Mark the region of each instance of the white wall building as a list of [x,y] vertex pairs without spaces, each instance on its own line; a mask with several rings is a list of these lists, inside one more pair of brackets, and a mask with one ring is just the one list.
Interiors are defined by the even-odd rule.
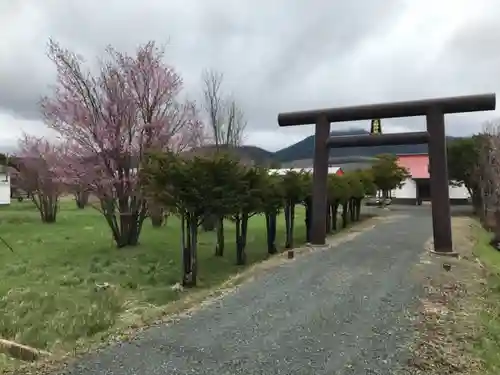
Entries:
[[[285,175],[286,173],[291,172],[295,172],[299,173],[302,172],[307,173],[311,173],[313,172],[313,168],[283,168],[281,169],[269,169],[269,174]],[[342,175],[343,173],[342,169],[339,167],[329,167],[328,170],[328,174],[333,174]]]
[[[402,155],[398,156],[398,161],[399,165],[404,167],[409,171],[411,178],[407,179],[400,188],[394,189],[391,193],[392,200],[403,203],[416,203],[419,196],[423,201],[430,200],[430,178],[428,166],[429,160],[427,153],[419,155]],[[470,195],[465,186],[455,186],[450,183],[449,190],[450,200],[452,204],[461,204],[468,203],[470,199]]]
[[[405,181],[400,188],[391,191],[391,196],[394,202],[412,204],[416,204],[419,195],[423,201],[430,200],[430,178],[428,166],[429,159],[427,154],[412,154],[410,155],[398,155],[398,161],[399,165],[405,167],[409,172],[412,177]],[[454,186],[450,184],[449,189],[450,200],[452,204],[463,204],[468,203],[470,199],[470,195],[465,186]],[[289,171],[312,173],[313,168],[294,168],[270,169],[268,173],[273,173],[283,175]],[[345,173],[343,167],[335,166],[330,166],[328,170],[328,174],[336,174],[341,175]],[[370,164],[366,164],[363,168],[369,168]],[[381,196],[381,192],[377,192],[377,196]]]
[[8,173],[8,171],[6,167],[0,166],[0,205],[9,205],[11,201],[10,196],[11,196],[11,192],[10,177]]
[[[391,193],[392,198],[399,199],[417,199],[417,181],[410,178],[410,179],[405,180],[403,184],[400,188],[392,190]],[[468,190],[464,185],[456,186],[449,185],[449,192],[450,200],[460,200],[465,201],[471,198]],[[424,200],[428,198],[425,196]]]

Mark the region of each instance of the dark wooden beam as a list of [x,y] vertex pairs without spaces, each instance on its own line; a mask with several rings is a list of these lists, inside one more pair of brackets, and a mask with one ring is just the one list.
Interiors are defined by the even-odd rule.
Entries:
[[324,245],[326,241],[326,220],[327,198],[328,161],[329,155],[329,149],[325,143],[330,134],[330,123],[323,117],[318,117],[315,129],[315,143],[314,154],[313,175],[312,198],[311,244],[316,245]]
[[376,118],[391,118],[421,116],[425,116],[431,108],[437,108],[442,114],[482,111],[495,109],[495,94],[492,93],[488,94],[464,96],[408,101],[345,107],[283,113],[278,114],[278,124],[281,126],[290,126],[310,124],[315,124],[319,116],[324,116],[330,122],[336,122],[366,120],[370,120]]
[[427,128],[430,135],[429,150],[430,185],[433,231],[434,247],[434,251],[438,253],[453,253],[452,233],[451,224],[451,212],[449,194],[449,183],[447,165],[447,150],[445,132],[445,125],[444,114],[437,109],[429,112],[426,118],[427,122]]
[[410,132],[408,133],[380,134],[378,135],[357,135],[339,136],[329,137],[327,141],[327,146],[331,148],[364,147],[380,146],[391,145],[402,145],[425,144],[429,142],[429,132]]

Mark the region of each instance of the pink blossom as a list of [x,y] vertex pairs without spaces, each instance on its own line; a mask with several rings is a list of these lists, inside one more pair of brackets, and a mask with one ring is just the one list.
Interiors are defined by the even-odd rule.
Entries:
[[182,89],[182,80],[173,67],[163,62],[164,52],[151,42],[138,48],[134,55],[123,54],[108,46],[106,58],[99,62],[99,74],[93,74],[83,68],[83,58],[62,48],[52,40],[49,44],[49,56],[57,67],[57,83],[52,96],[42,99],[42,108],[47,124],[59,133],[64,141],[67,154],[59,171],[64,177],[65,182],[73,182],[85,186],[101,200],[101,208],[103,212],[112,207],[118,207],[120,215],[138,215],[142,221],[146,214],[146,204],[141,194],[137,172],[147,152],[153,150],[171,150],[178,152],[200,145],[203,140],[203,125],[199,118],[195,102],[179,100]]
[[65,148],[65,144],[52,143],[41,137],[32,136],[25,134],[19,142],[19,150],[16,156],[17,165],[19,170],[11,170],[20,188],[31,193],[41,192],[47,195],[52,195],[57,198],[63,191],[65,178],[60,172],[60,167],[63,163]]

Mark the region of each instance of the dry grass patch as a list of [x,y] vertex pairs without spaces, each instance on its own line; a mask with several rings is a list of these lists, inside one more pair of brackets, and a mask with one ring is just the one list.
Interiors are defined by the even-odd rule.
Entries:
[[[453,235],[455,249],[459,254],[458,258],[439,256],[427,252],[421,256],[421,261],[416,270],[416,276],[423,282],[424,290],[416,320],[417,337],[412,349],[412,357],[409,368],[405,373],[414,374],[498,374],[498,367],[493,367],[484,356],[484,352],[480,349],[488,330],[483,316],[492,302],[498,307],[498,299],[488,286],[491,286],[488,272],[478,260],[475,251],[479,246],[484,246],[486,233],[479,226],[475,219],[468,217],[457,217],[452,219]],[[430,240],[427,244],[428,251],[432,249],[433,244]],[[491,248],[487,251],[494,252]]]

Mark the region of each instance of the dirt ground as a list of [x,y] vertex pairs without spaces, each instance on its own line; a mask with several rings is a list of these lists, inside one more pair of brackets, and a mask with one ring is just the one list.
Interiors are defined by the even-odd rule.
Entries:
[[[484,326],[481,319],[481,313],[487,309],[488,279],[488,272],[474,255],[473,251],[476,241],[475,234],[478,224],[472,217],[455,217],[452,222],[454,245],[459,258],[438,256],[428,252],[423,255],[415,271],[415,275],[422,282],[424,289],[417,316],[413,316],[418,333],[413,346],[409,369],[405,370],[404,374],[485,374],[483,362],[475,346],[483,334]],[[432,249],[433,243],[429,241],[426,248]]]

